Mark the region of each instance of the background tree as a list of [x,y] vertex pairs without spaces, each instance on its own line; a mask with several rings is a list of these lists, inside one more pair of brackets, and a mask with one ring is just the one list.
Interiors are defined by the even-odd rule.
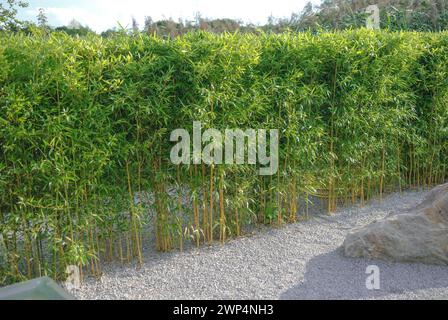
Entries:
[[150,35],[154,33],[153,26],[153,21],[151,17],[150,16],[146,16],[144,22],[144,32]]
[[[398,30],[437,31],[446,30],[448,23],[448,3],[444,0],[378,0],[374,3],[378,5],[380,11],[382,29]],[[323,0],[320,5],[314,6],[310,3],[305,6],[297,20],[292,23],[293,29],[300,31],[309,29],[316,30],[321,28],[327,30],[338,30],[350,28],[356,28],[364,26],[366,17],[365,8],[372,3],[370,0]]]
[[80,22],[74,19],[72,19],[68,25],[64,26],[57,27],[53,30],[64,32],[71,36],[85,36],[90,33],[94,33],[93,29],[92,31],[88,26],[83,26]]
[[139,25],[135,18],[133,16],[132,21],[132,32],[135,34],[139,33]]
[[26,1],[18,0],[7,0],[0,4],[0,30],[13,31],[17,31],[23,23],[17,18],[17,8],[24,8],[28,6],[28,4]]
[[107,38],[112,37],[121,33],[115,28],[111,28],[109,29],[108,29],[102,32],[101,35],[102,37]]
[[43,8],[39,8],[37,18],[38,26],[42,28],[47,28],[48,26],[48,20],[46,16],[45,11]]
[[[293,12],[289,18],[277,18],[271,15],[265,24],[257,26],[238,20],[226,18],[210,19],[202,16],[200,12],[196,13],[193,21],[181,20],[175,21],[171,18],[155,21],[149,16],[145,17],[143,32],[149,34],[154,34],[166,38],[173,38],[195,30],[201,30],[216,33],[233,32],[238,31],[246,33],[256,33],[260,30],[270,33],[280,33],[288,30],[297,31],[341,30],[364,27],[366,18],[365,8],[373,2],[370,0],[322,0],[318,6],[308,2],[301,12]],[[380,7],[381,28],[392,30],[439,31],[448,29],[448,2],[444,0],[376,0],[375,3]],[[7,0],[0,4],[0,30],[13,31],[24,30],[27,34],[35,23],[29,22],[22,22],[17,19],[17,9],[28,5],[25,1],[17,0]],[[63,31],[70,35],[84,35],[94,31],[74,20],[78,25],[57,27],[56,31]],[[49,28],[47,18],[43,9],[39,9],[37,18],[39,26]],[[137,22],[133,17],[131,26],[133,34],[141,32]],[[108,37],[120,31],[110,29],[102,32],[102,36]]]

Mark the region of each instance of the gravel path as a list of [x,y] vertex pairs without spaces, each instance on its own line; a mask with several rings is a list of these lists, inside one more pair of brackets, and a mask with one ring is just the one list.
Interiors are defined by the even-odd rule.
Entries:
[[[332,216],[317,214],[311,220],[290,225],[280,229],[267,228],[257,232],[251,236],[232,240],[224,246],[216,245],[210,247],[194,248],[184,252],[158,253],[149,248],[145,250],[145,264],[139,269],[134,265],[109,264],[104,266],[102,280],[87,279],[81,289],[71,292],[80,299],[373,299],[448,299],[448,267],[417,264],[397,264],[361,259],[346,258],[342,256],[339,249],[347,232],[353,227],[363,225],[383,217],[396,208],[412,206],[419,202],[427,192],[413,192],[390,194],[381,202],[373,200],[363,208],[356,207],[341,209]],[[377,290],[367,290],[365,284],[367,274],[365,274],[366,267],[372,264],[377,265],[380,270],[381,289]]]

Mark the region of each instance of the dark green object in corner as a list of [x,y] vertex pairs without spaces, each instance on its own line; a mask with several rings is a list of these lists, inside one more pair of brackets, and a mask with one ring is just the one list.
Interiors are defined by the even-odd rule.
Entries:
[[0,300],[74,300],[77,299],[66,291],[54,281],[48,277],[44,277],[38,278],[31,280],[0,288]]

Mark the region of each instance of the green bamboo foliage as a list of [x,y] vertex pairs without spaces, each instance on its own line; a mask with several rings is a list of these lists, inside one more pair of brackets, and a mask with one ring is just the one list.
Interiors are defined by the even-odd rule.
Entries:
[[[154,238],[157,249],[163,251],[220,242],[243,235],[248,226],[258,224],[280,225],[308,218],[311,206],[319,205],[332,212],[342,205],[363,204],[373,197],[382,198],[385,193],[410,188],[430,187],[447,179],[448,125],[448,33],[396,33],[360,30],[312,35],[307,33],[270,35],[193,33],[171,40],[145,36],[117,36],[106,40],[99,37],[73,38],[63,34],[0,35],[0,285],[42,275],[64,279],[66,265],[77,265],[83,274],[100,276],[102,261],[112,261],[144,263],[143,250]],[[179,128],[192,129],[193,121],[201,121],[203,128],[280,129],[279,170],[274,176],[259,176],[257,165],[173,165],[170,161],[170,131]]]

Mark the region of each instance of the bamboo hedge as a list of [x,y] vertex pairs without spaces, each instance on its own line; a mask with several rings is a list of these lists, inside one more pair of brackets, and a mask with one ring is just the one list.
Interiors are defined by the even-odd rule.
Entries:
[[[142,250],[155,238],[157,250],[166,251],[192,244],[199,246],[241,235],[248,225],[263,224],[279,225],[307,217],[311,199],[322,199],[329,213],[343,205],[361,203],[390,191],[431,186],[447,179],[448,121],[448,33],[380,32],[358,30],[314,35],[306,33],[272,35],[230,34],[216,35],[200,32],[169,40],[146,36],[118,36],[108,39],[95,36],[75,38],[62,34],[0,35],[0,285],[47,274],[63,280],[66,266],[77,265],[84,274],[100,275],[102,261],[143,262]],[[170,161],[170,132],[178,127],[192,131],[193,121],[201,121],[204,128],[251,128],[280,129],[280,163],[278,173],[273,176],[259,176],[257,165],[173,165]]]

